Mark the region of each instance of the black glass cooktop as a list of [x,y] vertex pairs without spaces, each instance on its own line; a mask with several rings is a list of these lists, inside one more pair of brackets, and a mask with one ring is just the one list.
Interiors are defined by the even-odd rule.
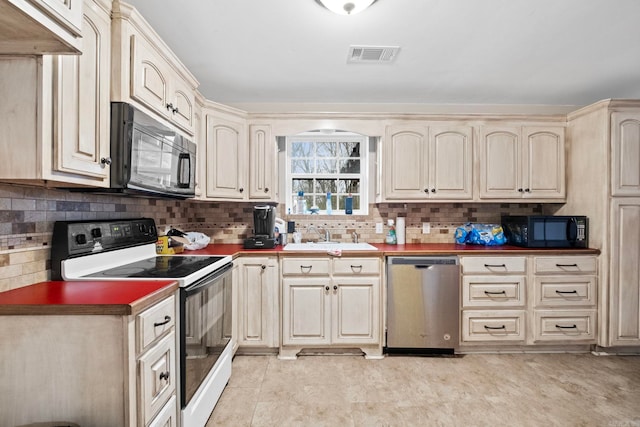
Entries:
[[218,261],[224,258],[219,256],[157,256],[140,261],[127,264],[85,276],[88,277],[155,278],[160,278],[177,279],[185,277]]

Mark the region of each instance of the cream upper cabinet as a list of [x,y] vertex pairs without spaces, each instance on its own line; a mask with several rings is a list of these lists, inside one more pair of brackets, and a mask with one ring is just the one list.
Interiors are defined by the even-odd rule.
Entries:
[[109,80],[110,70],[110,10],[105,8],[105,2],[85,1],[83,20],[83,53],[79,56],[53,56],[53,75],[54,81],[53,104],[53,113],[55,118],[53,122],[54,169],[58,171],[87,176],[93,179],[91,184],[102,186],[109,186],[110,142],[109,124],[110,120]]
[[531,199],[543,201],[561,199],[565,199],[564,127],[541,127],[528,126],[524,127],[481,127],[478,144],[479,148],[480,199]]
[[467,126],[435,126],[395,125],[387,127],[383,149],[383,177],[384,199],[389,200],[428,200],[432,199],[451,200],[472,200],[472,128]]
[[211,198],[244,200],[246,196],[246,162],[247,154],[245,124],[242,122],[232,121],[209,113],[206,117],[206,197]]
[[611,134],[612,156],[611,180],[612,186],[612,196],[640,196],[640,112],[615,112],[611,114]]
[[635,346],[640,345],[640,204],[640,198],[617,198],[612,201],[612,233],[610,289],[611,306],[610,327],[611,333],[610,344],[616,346]]
[[142,107],[173,124],[189,135],[195,135],[195,101],[198,82],[135,8],[120,2],[114,2],[113,25],[113,33],[112,101],[130,102]]
[[86,0],[81,24],[85,35],[83,56],[3,57],[0,61],[1,74],[0,93],[12,102],[0,107],[0,145],[7,154],[0,158],[0,179],[23,183],[36,182],[54,186],[81,185],[99,187],[109,187],[110,142],[109,137],[110,109],[109,90],[110,68],[110,3],[99,0]]
[[277,147],[275,139],[272,135],[270,125],[265,125],[251,124],[249,128],[249,198],[256,200],[262,199],[269,200],[277,199],[277,180],[276,176],[277,166],[277,158],[276,153]]
[[238,346],[243,347],[262,347],[273,348],[278,347],[279,339],[279,300],[278,296],[279,274],[277,257],[264,257],[244,256],[238,259],[238,288],[237,292],[238,304]]
[[0,3],[0,54],[60,54],[67,53],[78,54],[84,51],[82,36],[82,29],[83,1],[79,0],[5,0]]

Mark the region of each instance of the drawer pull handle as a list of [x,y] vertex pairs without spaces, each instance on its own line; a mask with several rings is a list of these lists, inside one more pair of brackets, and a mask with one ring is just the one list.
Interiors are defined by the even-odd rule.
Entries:
[[506,268],[506,265],[504,264],[484,264],[484,267],[487,268]]
[[500,290],[502,291],[485,291],[483,292],[487,295],[505,295],[506,297],[506,291],[504,290]]
[[166,380],[168,381],[170,373],[168,372],[170,371],[165,371],[167,372],[161,372],[159,376],[159,379],[162,380]]
[[570,326],[564,326],[556,324],[555,327],[561,329],[577,329],[577,325],[574,324]]
[[579,266],[576,263],[572,264],[562,264],[556,263],[556,266],[560,268],[565,267],[573,267],[577,268]]
[[167,315],[166,315],[163,322],[156,322],[154,323],[154,327],[162,326],[167,324],[171,321],[171,317]]
[[305,272],[303,270],[307,269],[308,270],[307,272],[311,271],[312,267],[312,265],[301,265],[300,267],[301,271]]
[[484,325],[484,328],[488,330],[506,330],[506,326],[505,325],[497,326],[499,327],[494,327],[486,325]]
[[351,265],[349,266],[353,269],[362,269],[363,266],[361,265]]
[[555,292],[558,294],[562,295],[565,294],[578,294],[578,291],[576,290],[568,291],[564,291],[556,290]]

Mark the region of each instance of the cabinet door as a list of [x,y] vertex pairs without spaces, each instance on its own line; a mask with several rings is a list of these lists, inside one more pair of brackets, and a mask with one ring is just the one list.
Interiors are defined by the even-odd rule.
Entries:
[[329,344],[331,339],[330,329],[331,325],[331,291],[329,276],[313,278],[284,278],[282,282],[282,301],[283,305],[282,320],[283,330],[282,345],[322,345]]
[[332,321],[332,342],[338,344],[376,344],[380,342],[380,279],[376,277],[366,277],[334,277],[331,292],[333,296]]
[[172,121],[178,126],[192,136],[195,132],[195,96],[194,91],[190,88],[178,78],[174,76],[170,82],[170,91],[169,102],[170,106],[168,110]]
[[521,182],[522,171],[521,160],[520,128],[496,128],[484,127],[480,129],[479,144],[480,198],[521,198],[523,190]]
[[[76,0],[28,0],[33,4],[47,13],[55,17],[55,19],[69,31],[76,36],[81,36],[83,39],[85,35],[82,22],[83,6],[83,2]],[[83,43],[82,53],[84,54],[84,45]]]
[[244,199],[246,195],[244,186],[245,162],[245,135],[244,126],[238,123],[224,120],[211,116],[207,116],[206,149],[207,168],[206,191],[206,197],[232,199]]
[[640,198],[629,198],[627,199],[614,199],[612,206],[612,236],[611,273],[611,292],[610,333],[611,345],[640,345],[640,226]]
[[168,106],[171,102],[169,96],[169,77],[170,73],[164,61],[152,46],[151,46],[139,35],[135,34],[131,36],[131,55],[132,59],[131,68],[131,97],[158,113],[163,117],[168,118],[169,114]]
[[271,134],[271,128],[267,125],[251,125],[249,128],[249,198],[254,199],[275,200],[277,182],[275,176],[275,171],[277,170],[276,157],[276,143]]
[[245,257],[239,261],[240,277],[238,297],[239,301],[238,313],[239,341],[239,346],[257,346],[278,347],[277,325],[278,301],[277,295],[278,283],[278,268],[275,259],[267,257]]
[[617,196],[640,196],[640,112],[613,112],[611,119],[612,125],[611,130],[612,152],[612,195]]
[[472,179],[473,175],[472,164],[472,128],[465,126],[458,127],[429,127],[429,141],[430,159],[429,169],[430,199],[472,199]]
[[522,155],[524,168],[523,175],[523,198],[565,199],[565,161],[564,138],[564,128],[560,127],[547,128],[537,127],[524,127],[523,132],[523,139],[524,147]]
[[109,128],[110,105],[109,94],[110,68],[110,16],[88,1],[86,5],[83,20],[83,54],[78,56],[58,56],[53,58],[54,79],[53,112],[55,118],[53,134],[54,154],[53,170],[89,177],[88,184],[104,187],[109,187],[109,168],[107,159],[110,153]]
[[429,171],[428,170],[427,129],[423,127],[399,126],[389,126],[386,131],[386,136],[383,146],[384,150],[383,163],[384,197],[389,200],[414,199],[422,200],[426,198],[429,191],[428,182]]

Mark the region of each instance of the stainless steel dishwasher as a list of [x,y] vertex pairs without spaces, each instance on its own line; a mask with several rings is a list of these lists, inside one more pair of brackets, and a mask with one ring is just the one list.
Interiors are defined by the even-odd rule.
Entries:
[[459,267],[458,258],[454,256],[440,257],[387,257],[387,324],[386,349],[388,353],[453,353],[459,344]]

